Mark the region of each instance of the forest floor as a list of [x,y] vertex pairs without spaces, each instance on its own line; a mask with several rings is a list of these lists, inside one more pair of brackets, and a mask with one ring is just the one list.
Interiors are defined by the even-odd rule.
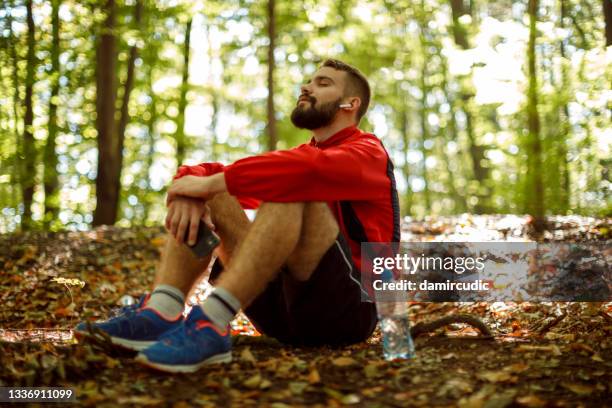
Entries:
[[[515,406],[538,407],[612,406],[612,303],[551,302],[547,303],[413,303],[410,307],[413,324],[463,312],[479,316],[495,332],[492,339],[481,338],[476,330],[466,325],[452,325],[416,338],[417,357],[411,360],[387,362],[383,358],[378,330],[366,343],[340,348],[306,348],[285,346],[255,332],[244,317],[234,321],[234,360],[230,363],[211,366],[191,375],[167,375],[144,368],[132,360],[133,355],[90,341],[76,343],[71,330],[80,320],[106,317],[124,295],[138,296],[150,286],[165,236],[161,228],[101,228],[87,232],[0,234],[0,386],[49,386],[74,388],[80,405],[110,407],[119,405],[188,407],[193,406],[338,406],[349,405],[375,407],[432,406],[478,408]],[[440,240],[461,235],[467,242],[529,237],[531,220],[522,216],[465,216],[404,223],[402,240]],[[577,241],[610,240],[610,220],[575,217],[554,218],[544,239]],[[206,288],[203,284],[189,300],[196,302],[205,296]]]

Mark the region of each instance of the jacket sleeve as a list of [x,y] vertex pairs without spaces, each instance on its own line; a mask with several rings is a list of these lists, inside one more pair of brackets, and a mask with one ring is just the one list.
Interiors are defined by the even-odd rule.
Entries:
[[223,164],[215,162],[209,163],[203,163],[196,165],[191,166],[187,165],[181,165],[178,169],[176,174],[173,179],[177,179],[183,177],[187,175],[202,176],[210,176],[223,171],[225,166]]
[[276,151],[239,160],[233,164],[226,166],[224,171],[228,190],[233,195],[253,197],[263,201],[278,202],[311,201],[368,200],[389,198],[390,182],[387,173],[388,156],[379,140],[374,137],[360,139],[322,150],[314,146],[306,144],[290,150]]
[[[220,163],[213,162],[209,163],[203,163],[191,166],[183,165],[179,167],[177,173],[173,179],[177,179],[188,175],[201,176],[210,176],[224,171],[225,166]],[[250,197],[240,196],[236,196],[243,209],[254,209],[258,208],[261,201]]]

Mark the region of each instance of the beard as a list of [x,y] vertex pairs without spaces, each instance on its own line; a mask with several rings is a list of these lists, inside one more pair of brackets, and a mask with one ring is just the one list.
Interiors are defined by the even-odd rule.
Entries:
[[332,122],[336,114],[339,110],[339,104],[341,103],[341,99],[323,104],[317,108],[315,107],[316,99],[313,97],[308,97],[311,106],[296,106],[291,115],[291,122],[298,128],[312,130],[327,126]]

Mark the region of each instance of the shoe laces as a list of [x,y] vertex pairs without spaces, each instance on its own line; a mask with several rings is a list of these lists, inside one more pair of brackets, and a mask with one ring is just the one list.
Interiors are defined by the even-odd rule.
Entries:
[[167,345],[182,345],[197,332],[196,325],[199,320],[191,319],[186,319],[175,328],[168,331],[161,336],[160,335],[159,341],[161,341]]
[[116,308],[111,309],[110,314],[109,312],[109,317],[112,318],[118,317],[122,315],[127,314],[133,311],[136,311],[142,307],[146,298],[146,295],[142,295],[139,299],[138,301],[133,304]]

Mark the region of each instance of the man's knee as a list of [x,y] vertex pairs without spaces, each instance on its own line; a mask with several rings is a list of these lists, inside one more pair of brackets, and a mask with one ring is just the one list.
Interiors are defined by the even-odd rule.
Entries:
[[309,202],[305,204],[304,213],[304,223],[305,227],[321,229],[326,233],[330,233],[335,237],[339,231],[339,227],[337,221],[327,203],[323,202]]
[[301,202],[263,202],[260,206],[258,212],[260,212],[263,210],[269,211],[288,212],[303,212],[304,208],[307,203]]
[[326,203],[318,202],[310,202],[305,204],[300,237],[298,244],[288,260],[287,265],[293,277],[300,281],[308,280],[324,255],[335,241],[339,232],[338,224],[330,209]]
[[302,219],[305,207],[305,203],[301,202],[277,203],[279,202],[265,202],[260,205],[256,217],[256,222],[270,224],[281,224],[288,234],[292,233],[299,233],[302,227]]

